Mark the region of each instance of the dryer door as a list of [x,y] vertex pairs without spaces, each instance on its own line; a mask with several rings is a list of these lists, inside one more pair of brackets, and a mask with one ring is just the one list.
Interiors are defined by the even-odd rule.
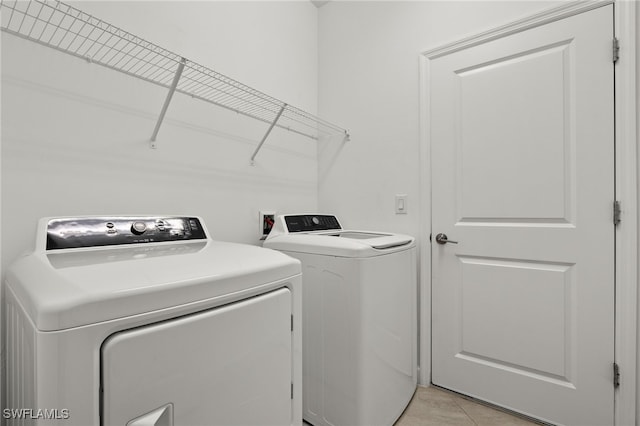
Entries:
[[292,421],[292,373],[291,292],[284,288],[269,293],[203,312],[114,334],[102,345],[102,425],[110,425],[289,425]]

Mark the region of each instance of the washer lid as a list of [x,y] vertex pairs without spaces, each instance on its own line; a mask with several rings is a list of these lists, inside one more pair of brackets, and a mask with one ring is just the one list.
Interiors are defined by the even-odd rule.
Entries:
[[44,331],[60,330],[203,301],[209,299],[229,297],[237,298],[255,288],[300,274],[300,262],[280,253],[255,246],[206,240],[197,242],[161,243],[64,250],[56,252],[37,251],[16,261],[7,272],[7,285],[16,295],[38,329]]
[[406,235],[353,230],[337,230],[339,231],[287,234],[281,234],[267,239],[264,243],[264,247],[284,251],[346,257],[370,257],[382,255],[415,247],[415,238]]

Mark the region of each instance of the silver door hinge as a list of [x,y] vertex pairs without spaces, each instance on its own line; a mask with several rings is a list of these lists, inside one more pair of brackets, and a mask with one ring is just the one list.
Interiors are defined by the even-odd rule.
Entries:
[[612,53],[613,63],[615,63],[618,61],[619,57],[620,46],[619,45],[619,40],[615,37],[613,38],[613,42]]
[[613,380],[614,388],[618,388],[620,385],[620,371],[619,366],[618,364],[614,362],[613,365]]
[[620,201],[615,200],[613,204],[613,222],[615,226],[619,225],[621,221],[621,205]]

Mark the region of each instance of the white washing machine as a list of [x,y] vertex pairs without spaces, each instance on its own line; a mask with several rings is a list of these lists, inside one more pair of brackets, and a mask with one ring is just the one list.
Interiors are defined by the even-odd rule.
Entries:
[[321,215],[285,215],[277,218],[275,225],[263,245],[283,252],[302,261],[303,337],[303,419],[313,425],[358,426],[392,425],[402,413],[411,399],[417,384],[417,290],[416,251],[414,238],[410,236],[376,232],[343,230],[335,216]]
[[6,274],[6,340],[7,366],[4,415],[9,424],[110,425],[301,425],[301,389],[300,262],[281,253],[259,247],[211,240],[201,220],[195,217],[83,217],[43,219],[39,224],[35,251],[17,260]]

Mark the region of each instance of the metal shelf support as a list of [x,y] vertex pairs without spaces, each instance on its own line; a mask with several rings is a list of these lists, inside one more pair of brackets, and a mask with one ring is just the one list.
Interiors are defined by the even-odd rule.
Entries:
[[186,64],[186,58],[183,57],[180,62],[178,66],[163,106],[151,138],[150,147],[155,150],[156,146],[156,139],[161,125],[167,111],[169,105],[177,87],[181,76],[183,71]]
[[264,143],[268,137],[284,111],[287,106],[287,104],[283,104],[283,105],[273,121],[266,132],[262,139],[256,148],[254,152],[251,157],[251,166],[255,165],[255,158],[258,153],[262,147]]

